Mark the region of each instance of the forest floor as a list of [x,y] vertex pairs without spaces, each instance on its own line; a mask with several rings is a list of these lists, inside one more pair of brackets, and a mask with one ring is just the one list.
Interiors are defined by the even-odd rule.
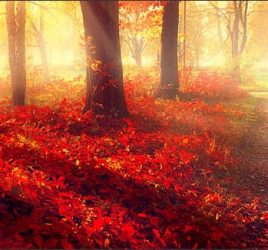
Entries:
[[[268,200],[267,187],[268,179],[267,162],[268,130],[267,98],[249,95],[235,88],[228,79],[218,76],[202,75],[189,89],[185,89],[179,100],[157,100],[141,91],[145,82],[153,82],[153,77],[143,74],[125,80],[126,84],[125,88],[128,105],[131,115],[130,119],[114,120],[101,118],[95,119],[89,113],[81,114],[83,103],[79,99],[83,95],[84,81],[78,78],[71,82],[59,80],[42,87],[28,86],[28,102],[41,104],[40,106],[30,105],[25,107],[13,108],[7,100],[0,104],[0,248],[144,248],[263,248],[268,246]],[[54,105],[49,107],[42,104],[47,100]],[[69,96],[59,102],[59,97]]]
[[[245,203],[251,198],[255,197],[262,204],[264,211],[268,211],[268,92],[264,91],[254,92],[250,93],[251,97],[241,102],[236,103],[242,109],[244,109],[247,115],[236,124],[238,130],[236,135],[238,140],[234,144],[233,153],[241,160],[235,171],[231,171],[230,175],[233,179],[232,185],[227,186],[230,192],[235,192],[238,197]],[[248,241],[255,240],[261,235],[261,232],[265,227],[266,233],[262,234],[263,238],[264,246],[268,246],[268,242],[267,225],[261,220],[257,220],[248,224],[246,228],[247,228]]]

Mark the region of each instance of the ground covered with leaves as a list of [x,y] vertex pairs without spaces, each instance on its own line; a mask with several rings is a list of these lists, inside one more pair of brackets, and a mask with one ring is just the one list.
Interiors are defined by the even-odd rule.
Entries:
[[[78,97],[83,94],[82,87],[83,79],[78,78],[69,82],[58,80],[46,85],[30,88],[39,104],[44,101],[44,96],[59,92],[60,97],[66,97],[68,93],[75,95],[59,102],[50,100],[53,106],[35,105],[13,108],[8,101],[1,101],[0,109],[0,248],[194,248],[241,248],[264,247],[268,245],[268,210],[267,191],[256,191],[253,187],[255,179],[251,180],[250,185],[241,181],[241,172],[251,174],[252,166],[248,160],[245,164],[245,152],[241,148],[243,138],[249,129],[246,121],[249,115],[249,109],[239,108],[239,105],[230,105],[231,102],[248,103],[248,95],[238,88],[231,92],[229,80],[218,75],[201,75],[187,87],[183,87],[184,94],[177,100],[171,101],[157,100],[152,97],[150,89],[144,89],[146,82],[158,82],[151,76],[143,72],[134,76],[129,74],[125,78],[128,105],[132,118],[122,120],[96,119],[89,113],[81,114],[83,103]],[[200,93],[200,82],[208,83]],[[263,190],[267,177],[263,176],[261,183]],[[261,110],[256,111],[254,104],[252,109],[261,115]],[[254,172],[257,180],[259,172]],[[70,87],[74,91],[67,92]]]

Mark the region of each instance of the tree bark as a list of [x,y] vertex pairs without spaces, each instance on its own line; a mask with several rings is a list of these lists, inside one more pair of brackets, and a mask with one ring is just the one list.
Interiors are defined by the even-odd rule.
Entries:
[[178,21],[179,17],[178,8],[178,1],[169,1],[164,7],[162,28],[161,41],[161,64],[160,62],[161,70],[161,75],[160,84],[159,88],[157,92],[157,97],[167,99],[174,99],[178,94],[179,83],[178,78],[178,65],[177,52],[177,48],[178,40],[177,42],[178,32]]
[[6,4],[6,16],[8,36],[9,58],[10,71],[11,75],[12,91],[12,101],[14,105],[25,105],[25,94],[26,80],[25,57],[25,27],[26,17],[25,19],[26,14],[25,1],[8,1]]
[[[82,10],[86,42],[86,50],[87,60],[90,64],[87,68],[87,86],[86,101],[84,111],[92,110],[94,115],[101,115],[115,117],[125,117],[129,115],[126,104],[123,87],[123,76],[120,45],[119,34],[119,24],[118,1],[80,1]],[[90,44],[87,42],[90,37]]]

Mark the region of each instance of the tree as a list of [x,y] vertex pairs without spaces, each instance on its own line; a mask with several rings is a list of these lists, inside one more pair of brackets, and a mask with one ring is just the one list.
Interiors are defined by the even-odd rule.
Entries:
[[233,77],[237,82],[241,82],[240,69],[240,64],[241,56],[246,46],[247,40],[247,36],[248,4],[247,0],[244,1],[241,0],[237,1],[229,1],[227,4],[227,8],[224,10],[215,5],[212,1],[211,5],[217,9],[220,14],[225,18],[227,30],[229,34],[230,38],[231,45],[232,65],[232,73]]
[[[232,1],[233,5],[234,15],[233,19],[233,23],[232,27],[229,21],[228,26],[228,30],[230,34],[231,40],[232,49],[233,67],[233,76],[239,83],[240,81],[240,58],[242,53],[245,48],[245,47],[247,40],[247,17],[248,5],[248,1]],[[241,22],[242,29],[240,29],[240,24]],[[242,34],[241,36],[240,38],[240,34]]]
[[157,94],[157,98],[171,99],[175,98],[178,94],[179,83],[178,78],[178,60],[177,55],[178,39],[178,21],[179,17],[178,12],[178,1],[168,1],[164,6],[161,39],[161,74],[160,85]]
[[82,39],[83,39],[81,35],[83,31],[83,27],[82,20],[81,9],[79,5],[79,2],[75,1],[64,1],[58,10],[62,10],[65,15],[66,13],[68,17],[70,22],[71,30],[70,28],[71,33],[70,34],[73,38],[70,45],[71,45],[72,49],[73,57],[73,64],[75,67],[80,66],[84,64],[83,52],[84,46]]
[[[204,39],[206,31],[205,29],[204,20],[203,8],[194,1],[187,1],[186,7],[183,6],[182,10],[183,12],[179,16],[179,30],[182,31],[179,35],[180,39],[179,48],[180,48],[179,55],[183,55],[183,59],[185,58],[185,65],[183,66],[199,67],[202,55],[204,54]],[[186,10],[186,15],[185,13],[186,21],[184,25],[184,10]],[[186,47],[184,51],[184,42],[186,42]],[[186,27],[186,31],[184,35],[184,28],[184,27]],[[187,52],[185,57],[184,57],[184,52]]]
[[50,76],[48,63],[46,46],[46,42],[44,36],[44,7],[46,7],[42,5],[42,2],[40,2],[39,9],[39,22],[37,22],[31,18],[29,18],[30,23],[32,28],[33,33],[36,39],[37,45],[38,49],[39,47],[40,56],[43,68],[44,76],[45,81],[48,82],[50,81]]
[[[230,37],[227,29],[227,25],[226,20],[224,16],[221,12],[226,10],[226,2],[214,1],[209,1],[207,5],[203,10],[205,15],[204,16],[204,29],[202,33],[205,37],[208,42],[204,43],[202,47],[208,56],[207,61],[213,60],[213,67],[217,66],[218,63],[224,64],[226,61],[226,55],[228,55],[231,50],[230,49],[229,41]],[[214,7],[215,8],[211,8],[211,6]],[[230,62],[227,63],[230,65]]]
[[135,60],[137,66],[140,67],[142,66],[142,56],[147,45],[150,40],[154,39],[159,36],[158,33],[160,33],[158,29],[161,19],[159,18],[161,13],[161,9],[158,2],[150,1],[121,1],[120,4],[119,16],[120,24],[121,36],[123,43],[127,45],[128,48],[131,53],[131,57]]
[[11,75],[12,91],[12,100],[14,105],[24,105],[25,101],[26,74],[25,65],[25,29],[26,17],[25,19],[26,14],[25,1],[8,1],[6,4],[6,16],[8,36],[9,58],[10,71]]
[[123,87],[123,78],[119,34],[119,8],[118,1],[81,1],[81,6],[85,31],[86,45],[86,53],[89,64],[87,68],[87,85],[86,102],[84,110],[85,111],[92,109],[94,115],[100,115],[116,117],[125,117],[129,115],[126,104]]

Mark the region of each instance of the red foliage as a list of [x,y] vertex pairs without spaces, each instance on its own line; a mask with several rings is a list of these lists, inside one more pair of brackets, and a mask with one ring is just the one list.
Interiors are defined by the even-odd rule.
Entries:
[[120,29],[125,30],[129,33],[138,32],[143,32],[153,27],[161,27],[161,21],[162,23],[161,16],[162,18],[161,12],[161,8],[159,7],[163,4],[159,1],[120,1]]
[[151,6],[158,6],[162,5],[164,1],[120,1],[119,4],[120,7],[126,7],[134,9],[147,8]]
[[215,72],[210,73],[208,72],[202,72],[195,78],[191,79],[191,75],[188,69],[183,79],[181,79],[183,84],[182,91],[201,97],[210,98],[215,98],[232,99],[239,98],[247,96],[247,92],[241,89],[237,83],[229,76],[223,74],[219,74]]
[[209,105],[200,100],[192,102],[168,101],[156,100],[147,96],[132,99],[131,88],[127,88],[128,103],[133,118],[124,120],[98,120],[93,118],[90,113],[81,114],[83,103],[64,99],[53,108],[32,106],[12,108],[7,101],[0,104],[0,229],[1,235],[0,248],[143,248],[234,248],[264,246],[265,241],[249,240],[245,229],[260,219],[264,229],[267,224],[267,213],[263,212],[260,201],[249,197],[247,203],[242,204],[240,199],[227,191],[224,185],[233,181],[227,174],[238,162],[223,143],[232,127],[228,117],[239,118],[244,114],[220,105]]

